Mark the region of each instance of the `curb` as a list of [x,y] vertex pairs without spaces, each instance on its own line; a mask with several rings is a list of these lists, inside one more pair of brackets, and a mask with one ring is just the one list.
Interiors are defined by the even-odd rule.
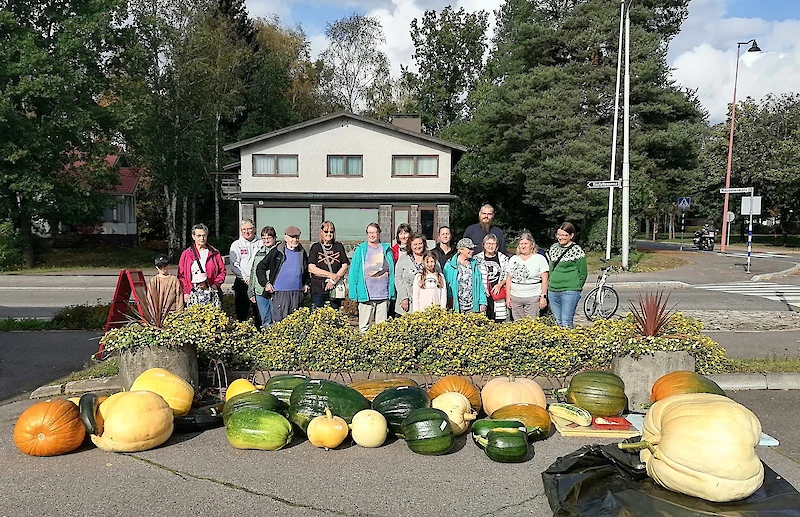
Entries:
[[754,275],[750,280],[755,282],[777,278],[783,277],[796,271],[800,269],[800,263],[796,263],[793,267],[778,272],[772,273],[766,273],[762,274]]
[[616,282],[610,285],[615,288],[632,288],[630,289],[643,288],[662,287],[674,289],[683,289],[692,287],[692,285],[681,281],[631,281],[629,282]]

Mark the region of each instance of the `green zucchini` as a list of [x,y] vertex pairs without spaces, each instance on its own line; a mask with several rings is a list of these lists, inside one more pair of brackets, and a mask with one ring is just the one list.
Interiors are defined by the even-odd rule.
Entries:
[[414,386],[401,386],[386,389],[376,396],[372,403],[372,409],[378,411],[386,418],[389,429],[389,431],[397,436],[402,437],[402,423],[409,416],[413,410],[423,408],[430,407],[431,402],[427,393],[424,389]]
[[487,456],[494,461],[506,463],[526,461],[529,457],[529,453],[532,447],[528,443],[526,433],[518,429],[501,428],[497,428],[489,431],[486,438],[487,442],[484,451]]
[[99,397],[94,393],[85,393],[80,397],[78,405],[80,417],[89,434],[92,435],[97,435],[98,430],[96,420],[96,412],[99,405]]
[[253,407],[246,407],[232,413],[225,424],[227,438],[233,447],[240,449],[277,450],[291,442],[293,435],[292,426],[286,418],[275,412]]
[[353,416],[361,410],[371,408],[368,400],[356,390],[332,381],[315,379],[306,381],[296,387],[292,392],[289,404],[289,420],[305,433],[310,422],[314,417],[325,415],[325,410],[330,409],[331,413],[344,419],[348,424],[352,423]]
[[498,428],[517,429],[523,432],[527,433],[527,429],[521,422],[514,420],[481,419],[474,422],[472,426],[472,436],[473,440],[481,449],[485,448],[487,441],[487,436],[490,431]]
[[402,422],[401,430],[407,445],[413,452],[425,455],[438,455],[447,454],[453,445],[456,438],[446,413],[438,409],[432,408],[421,408],[412,411],[408,417]]

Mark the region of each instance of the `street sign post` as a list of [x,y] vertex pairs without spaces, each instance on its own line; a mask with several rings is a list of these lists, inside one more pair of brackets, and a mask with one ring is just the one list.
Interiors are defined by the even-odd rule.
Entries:
[[[749,200],[747,213],[749,213],[747,253],[747,267],[746,271],[749,275],[751,271],[752,239],[752,226],[754,207],[754,187],[733,187],[731,188],[724,188],[720,189],[720,193],[725,194],[749,194]],[[744,199],[742,205],[743,209],[742,212],[745,213],[744,206]],[[729,238],[730,231],[728,231],[728,236]]]
[[752,193],[754,187],[734,187],[730,188],[724,188],[720,189],[720,193],[725,194],[725,193],[730,194],[739,194]]
[[621,188],[622,184],[621,180],[600,180],[596,181],[587,181],[587,187],[591,189],[619,188]]
[[678,208],[682,211],[685,211],[689,209],[691,205],[691,199],[688,197],[679,197],[678,200],[677,204]]

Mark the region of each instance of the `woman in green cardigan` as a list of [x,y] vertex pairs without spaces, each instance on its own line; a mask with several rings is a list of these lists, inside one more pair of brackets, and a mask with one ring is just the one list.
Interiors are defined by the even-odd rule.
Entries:
[[557,242],[551,246],[549,251],[550,271],[548,290],[551,309],[558,325],[570,328],[574,327],[574,317],[581,295],[581,291],[586,281],[588,272],[585,252],[574,242],[575,234],[575,228],[570,222],[563,222],[556,233]]

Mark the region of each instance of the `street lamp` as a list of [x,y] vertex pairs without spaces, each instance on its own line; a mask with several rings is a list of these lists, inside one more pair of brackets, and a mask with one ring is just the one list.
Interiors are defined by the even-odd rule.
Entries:
[[[760,52],[761,50],[755,39],[744,42],[737,42],[737,54],[734,85],[733,100],[731,115],[730,133],[725,186],[726,189],[730,188],[733,143],[735,122],[736,101],[740,50],[741,46],[751,44],[747,52]],[[724,203],[722,219],[721,252],[725,252],[726,248],[727,229],[728,225],[727,221],[727,217],[729,202],[729,192],[724,193]]]

